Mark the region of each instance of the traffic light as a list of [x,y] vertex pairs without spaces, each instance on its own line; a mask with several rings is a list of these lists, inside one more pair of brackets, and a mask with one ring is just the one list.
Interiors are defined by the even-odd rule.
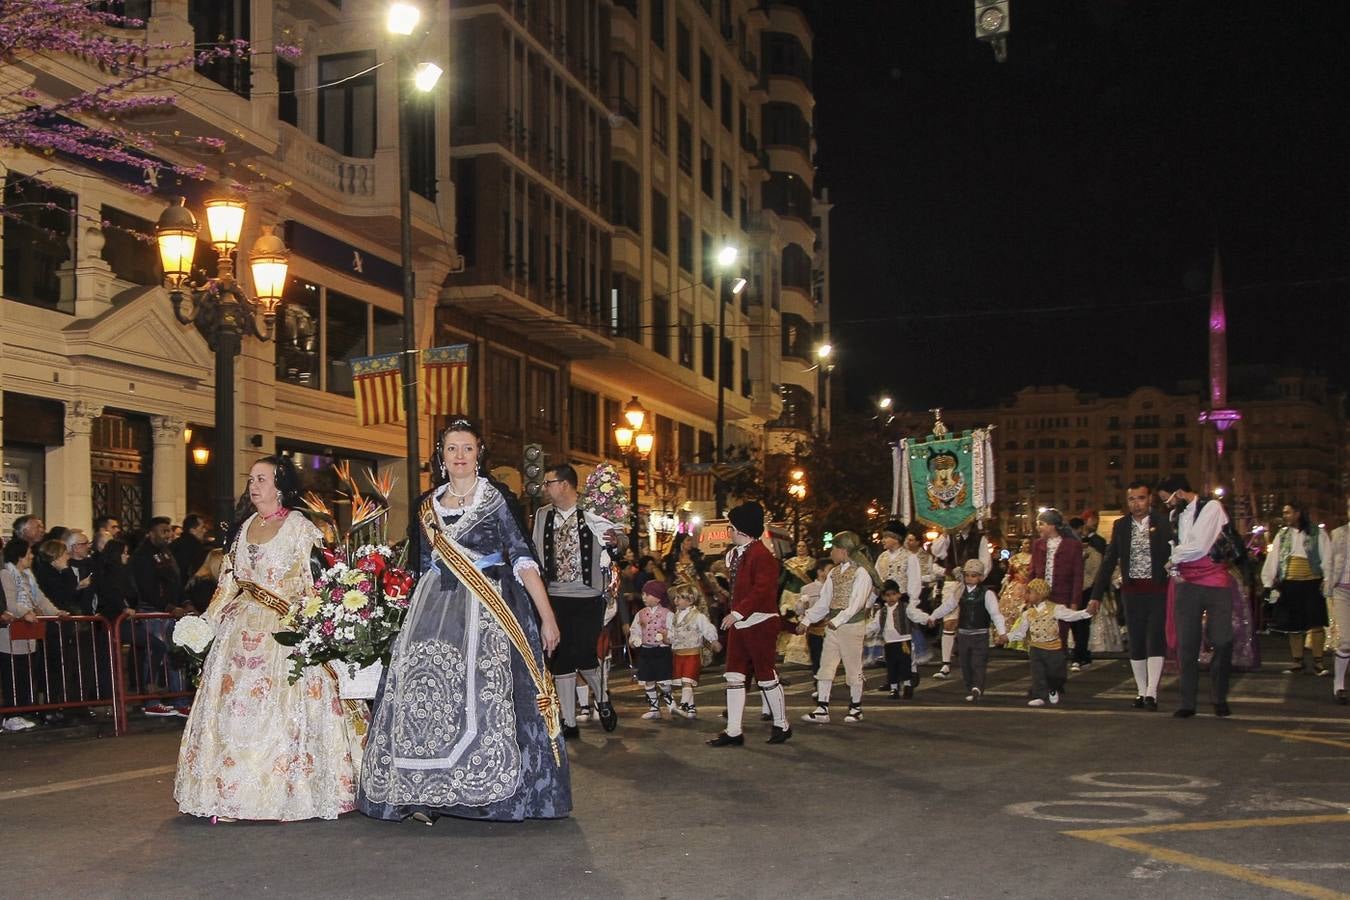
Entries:
[[524,481],[524,489],[527,496],[537,499],[542,493],[544,476],[544,458],[542,446],[536,442],[525,445],[523,456],[522,472]]

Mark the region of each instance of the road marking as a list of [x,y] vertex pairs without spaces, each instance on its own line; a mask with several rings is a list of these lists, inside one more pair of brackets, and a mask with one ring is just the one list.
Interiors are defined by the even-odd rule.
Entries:
[[1321,886],[1270,875],[1239,865],[1166,848],[1161,848],[1133,839],[1129,835],[1147,835],[1174,832],[1188,832],[1343,823],[1350,823],[1350,814],[1328,814],[1200,822],[1193,822],[1066,831],[1062,834],[1146,856],[1151,859],[1173,863],[1196,871],[1207,872],[1236,880],[1317,900],[1350,900],[1350,895]]
[[[1176,773],[1162,773],[1130,771],[1083,773],[1070,776],[1070,780],[1095,787],[1126,789],[1138,791],[1163,790],[1178,791],[1217,787],[1221,782],[1207,778]],[[1133,779],[1128,781],[1110,780],[1120,778]],[[1140,784],[1140,779],[1150,780]]]
[[1315,735],[1304,732],[1296,732],[1266,729],[1248,729],[1249,733],[1278,737],[1284,739],[1327,745],[1341,749],[1350,749],[1350,740],[1331,737],[1323,735]]
[[156,767],[98,776],[0,792],[0,802],[31,797],[144,778],[176,773],[177,765],[166,765]]
[[[1051,822],[1068,823],[1118,823],[1123,821],[1137,823],[1159,823],[1171,821],[1182,817],[1182,812],[1148,804],[1092,799],[1079,800],[1031,801],[1004,806],[1004,812],[1011,815]],[[1129,818],[1118,816],[1106,818],[1098,816],[1074,816],[1053,814],[1041,810],[1074,807],[1106,808],[1132,811],[1133,815]]]

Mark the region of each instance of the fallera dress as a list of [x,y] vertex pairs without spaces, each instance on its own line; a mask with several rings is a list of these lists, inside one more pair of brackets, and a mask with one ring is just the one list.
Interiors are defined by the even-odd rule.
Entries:
[[216,627],[216,636],[203,665],[201,680],[181,742],[174,794],[183,813],[254,820],[332,819],[354,808],[365,718],[363,706],[339,700],[337,680],[322,667],[308,667],[295,684],[289,684],[290,650],[274,641],[286,609],[296,607],[315,592],[309,562],[311,549],[323,541],[319,530],[302,514],[291,511],[272,540],[252,544],[247,538],[250,516],[221,571],[218,588],[205,616]]
[[[547,719],[540,707],[540,686],[509,633],[523,637],[537,672],[546,672],[532,600],[518,579],[522,571],[538,567],[501,493],[482,477],[466,509],[450,511],[438,503],[445,485],[419,503],[420,578],[377,694],[361,775],[359,809],[371,817],[397,821],[414,813],[500,821],[566,817],[571,811],[570,774],[562,737],[550,738]],[[461,554],[498,589],[505,607],[495,612],[479,600],[434,550],[423,523],[429,514],[437,532],[463,550]]]

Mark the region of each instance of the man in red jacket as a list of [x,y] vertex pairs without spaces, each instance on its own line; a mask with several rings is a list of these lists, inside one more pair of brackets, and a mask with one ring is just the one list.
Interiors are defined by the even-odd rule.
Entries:
[[732,509],[729,515],[732,542],[745,549],[739,555],[734,582],[731,610],[722,621],[721,628],[728,633],[726,643],[727,719],[726,729],[707,744],[717,747],[743,745],[742,722],[746,700],[745,694],[748,675],[753,672],[773,716],[773,728],[768,744],[784,743],[792,734],[786,718],[785,695],[775,669],[777,637],[781,629],[778,605],[779,562],[761,540],[764,530],[764,509],[757,503],[749,502]]

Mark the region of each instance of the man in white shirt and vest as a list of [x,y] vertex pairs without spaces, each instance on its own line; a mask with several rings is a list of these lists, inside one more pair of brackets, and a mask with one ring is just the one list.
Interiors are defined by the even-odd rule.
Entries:
[[533,543],[544,570],[544,578],[560,632],[560,643],[549,660],[561,706],[564,738],[580,736],[576,720],[576,679],[579,674],[589,686],[604,730],[613,732],[618,720],[601,676],[596,644],[603,626],[605,578],[601,571],[608,565],[616,565],[627,543],[620,528],[602,518],[578,507],[578,476],[572,465],[562,464],[548,468],[543,485],[550,504],[540,508],[534,517]]

